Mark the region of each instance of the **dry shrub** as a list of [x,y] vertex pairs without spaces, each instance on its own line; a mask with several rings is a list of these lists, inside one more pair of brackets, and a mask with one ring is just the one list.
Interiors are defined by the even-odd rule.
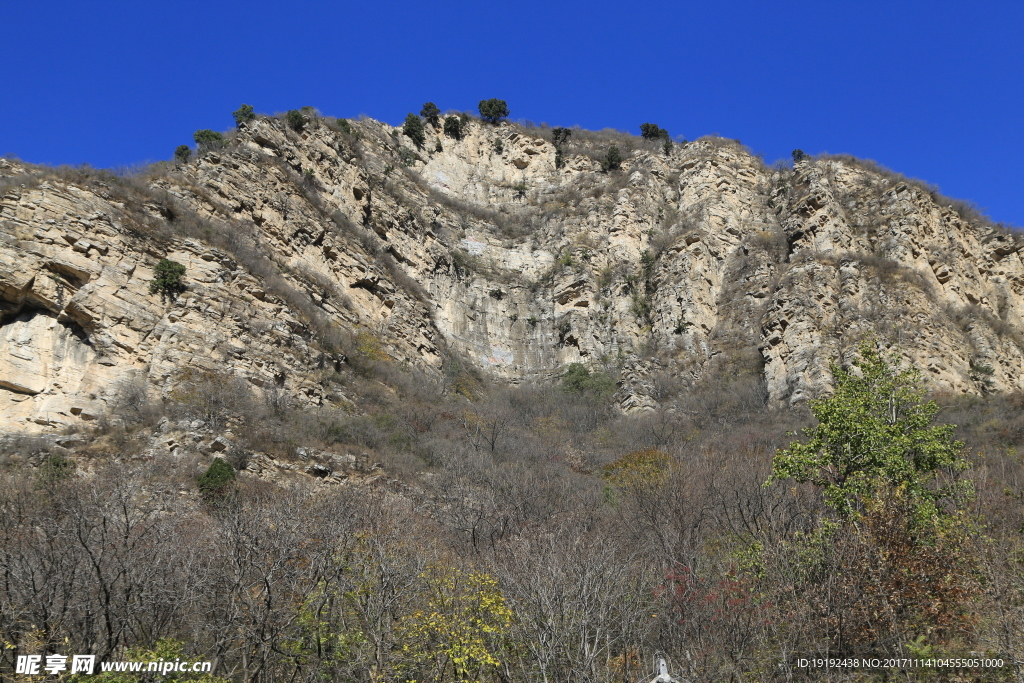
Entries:
[[126,426],[142,424],[149,425],[155,424],[164,413],[162,406],[150,399],[148,381],[144,376],[136,376],[123,381],[118,389],[110,410],[111,414],[119,419]]
[[930,276],[916,269],[902,264],[879,253],[847,253],[840,256],[840,261],[855,260],[872,272],[883,285],[888,284],[905,283],[923,292],[931,297],[935,296],[934,288]]
[[972,602],[978,593],[976,554],[966,525],[958,518],[929,522],[935,527],[923,530],[912,518],[912,511],[896,496],[870,502],[865,517],[856,523],[836,523],[813,534],[797,537],[772,549],[763,585],[781,605],[803,613],[807,623],[802,627],[804,647],[838,656],[852,656],[869,652],[881,655],[908,655],[911,644],[928,645],[942,652],[960,652],[973,636]]
[[237,376],[212,370],[203,370],[189,367],[182,370],[175,383],[176,387],[170,397],[184,412],[189,417],[206,422],[212,430],[221,432],[231,418],[245,420],[252,417],[255,411],[255,403],[247,382]]
[[938,186],[919,179],[911,178],[890,169],[870,159],[862,159],[846,154],[823,154],[814,159],[824,161],[836,161],[880,177],[888,181],[893,185],[903,184],[913,188],[942,207],[952,210],[966,223],[976,226],[993,224],[992,220],[970,201],[946,197],[940,193]]
[[942,310],[948,320],[956,325],[965,332],[969,331],[977,324],[984,324],[998,336],[1024,348],[1024,339],[1014,325],[1000,318],[989,310],[978,304],[969,304],[964,306],[945,305]]
[[752,247],[768,255],[776,262],[780,262],[784,260],[789,250],[789,245],[786,233],[778,227],[756,231],[751,237],[749,242]]

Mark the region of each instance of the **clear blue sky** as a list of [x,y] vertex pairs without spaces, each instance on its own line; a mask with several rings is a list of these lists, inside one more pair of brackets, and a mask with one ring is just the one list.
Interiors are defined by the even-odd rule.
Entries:
[[473,109],[481,98],[498,97],[508,101],[514,119],[636,132],[648,120],[689,139],[712,133],[739,139],[772,162],[792,151],[850,153],[938,185],[946,195],[973,201],[995,220],[1024,226],[1024,3],[999,0],[966,2],[876,0],[611,2],[378,1],[234,2],[175,0],[168,2],[4,0],[0,53],[6,66],[0,92],[0,152],[38,163],[118,166],[166,158],[198,128],[229,129],[232,111],[245,101],[266,114],[311,105],[334,117],[365,115],[395,123],[430,99],[443,109]]

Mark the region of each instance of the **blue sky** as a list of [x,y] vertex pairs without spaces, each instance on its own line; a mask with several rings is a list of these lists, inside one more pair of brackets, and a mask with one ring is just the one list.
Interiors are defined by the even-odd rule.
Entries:
[[388,0],[373,2],[230,2],[179,0],[168,2],[5,0],[0,54],[6,67],[0,93],[0,152],[32,162],[120,166],[166,158],[198,128],[228,129],[232,111],[243,101],[268,114],[311,104],[330,116],[365,115],[395,123],[430,99],[443,109],[473,109],[481,98],[507,99],[513,118],[588,128],[612,127],[638,133],[639,124],[648,120],[689,139],[712,133],[737,138],[772,162],[794,150],[853,154],[938,185],[944,194],[974,202],[995,220],[1024,227],[1024,39],[1024,4],[1017,2],[859,1],[577,2],[411,2]]

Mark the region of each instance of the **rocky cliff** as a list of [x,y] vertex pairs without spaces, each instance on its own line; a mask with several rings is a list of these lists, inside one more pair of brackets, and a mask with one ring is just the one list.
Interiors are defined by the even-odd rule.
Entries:
[[[616,399],[624,410],[652,408],[712,371],[763,376],[767,400],[782,404],[812,398],[830,387],[829,363],[849,357],[865,333],[892,340],[937,391],[960,394],[1024,389],[1024,268],[1019,251],[1024,240],[925,186],[856,159],[825,156],[771,169],[733,140],[709,138],[670,147],[611,132],[575,131],[558,155],[549,129],[468,121],[460,140],[429,127],[423,149],[385,123],[313,118],[298,132],[278,118],[258,118],[185,165],[160,164],[129,178],[83,169],[49,169],[0,159],[0,431],[40,432],[102,417],[129,388],[171,398],[189,373],[209,371],[312,405],[352,402],[327,375],[362,358],[416,368],[439,377],[456,361],[503,382],[545,381],[573,362],[617,368],[621,382]],[[176,297],[150,290],[154,265],[164,257],[185,265],[185,291]],[[599,160],[613,144],[625,153],[621,170],[602,173]]]

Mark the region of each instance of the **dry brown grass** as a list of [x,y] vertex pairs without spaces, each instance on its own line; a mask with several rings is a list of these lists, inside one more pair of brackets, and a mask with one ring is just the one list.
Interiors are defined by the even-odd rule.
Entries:
[[944,196],[940,192],[938,186],[919,179],[911,178],[890,169],[870,159],[862,159],[846,154],[825,154],[814,158],[823,161],[836,161],[867,172],[888,181],[890,187],[902,184],[915,189],[941,207],[949,209],[956,213],[963,221],[974,226],[993,225],[993,221],[976,206],[968,200],[956,199]]

